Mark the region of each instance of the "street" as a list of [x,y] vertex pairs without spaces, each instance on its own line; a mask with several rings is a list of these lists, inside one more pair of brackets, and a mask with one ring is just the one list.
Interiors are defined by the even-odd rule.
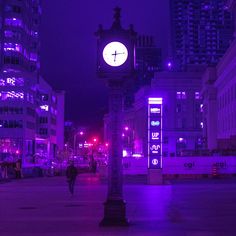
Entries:
[[124,191],[124,198],[127,203],[127,217],[130,222],[130,227],[99,227],[99,223],[102,219],[103,215],[103,203],[106,199],[107,186],[104,180],[100,180],[99,174],[80,174],[76,183],[74,196],[70,196],[65,177],[48,177],[14,180],[4,183],[0,183],[0,235],[3,236],[43,236],[108,235],[126,235],[187,236],[231,236],[235,235],[236,227],[235,221],[236,217],[236,183],[235,178],[221,179],[179,180],[175,180],[160,186],[154,186],[146,185],[143,177],[137,176],[125,178]]

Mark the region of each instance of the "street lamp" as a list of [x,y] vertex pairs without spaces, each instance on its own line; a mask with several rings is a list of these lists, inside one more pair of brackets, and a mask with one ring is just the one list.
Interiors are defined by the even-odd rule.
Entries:
[[122,28],[120,20],[120,8],[115,8],[114,21],[110,29],[106,30],[100,25],[96,35],[98,38],[98,52],[97,75],[106,82],[109,89],[109,124],[110,128],[109,139],[109,147],[108,174],[108,188],[107,199],[104,205],[104,217],[100,224],[102,226],[114,226],[120,225],[127,226],[128,222],[126,218],[126,204],[123,198],[123,182],[122,159],[122,126],[123,120],[122,116],[123,112],[123,96],[127,80],[132,79],[135,75],[135,57],[134,50],[135,52],[136,33],[133,29],[132,24],[128,30]]
[[78,135],[83,136],[84,134],[84,132],[82,131],[75,133],[73,140],[74,141],[73,146],[74,151],[74,155],[77,155],[77,147],[76,142],[77,140],[76,139]]

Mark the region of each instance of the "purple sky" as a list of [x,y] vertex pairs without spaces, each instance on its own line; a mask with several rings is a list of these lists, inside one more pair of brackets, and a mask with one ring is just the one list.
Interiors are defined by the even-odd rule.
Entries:
[[96,123],[102,118],[102,114],[107,110],[107,90],[103,82],[96,78],[96,38],[94,34],[100,23],[107,29],[111,26],[113,19],[113,8],[117,6],[122,7],[121,18],[122,26],[126,28],[132,23],[136,31],[140,34],[154,35],[157,45],[165,49],[164,54],[166,50],[168,34],[167,28],[168,14],[168,0],[124,0],[120,1],[110,0],[103,0],[99,1],[89,0],[85,1],[77,0],[42,0],[42,4],[43,10],[41,26],[41,66],[42,74],[47,81],[56,89],[65,90],[66,94],[65,118],[71,120],[78,121],[82,124],[90,123],[88,124]]

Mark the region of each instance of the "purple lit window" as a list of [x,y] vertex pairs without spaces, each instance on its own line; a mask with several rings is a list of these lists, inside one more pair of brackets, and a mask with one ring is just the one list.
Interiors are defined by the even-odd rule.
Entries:
[[22,52],[22,46],[20,44],[8,43],[4,43],[4,51],[13,51]]
[[1,93],[2,95],[0,99],[3,100],[16,100],[20,99],[20,100],[24,99],[24,94],[23,92],[7,91],[2,91]]
[[195,99],[200,99],[201,97],[200,98],[200,93],[199,92],[195,92]]
[[41,105],[40,108],[41,110],[48,111],[49,109],[48,105]]
[[203,112],[203,104],[201,104],[200,107],[200,112]]
[[5,37],[9,38],[13,37],[13,32],[9,30],[5,30],[4,33]]
[[176,98],[179,99],[186,99],[187,95],[186,97],[186,92],[183,91],[179,92],[180,91],[176,92]]
[[5,24],[11,26],[16,26],[16,27],[20,26],[21,28],[22,24],[22,20],[21,19],[13,18],[6,18],[5,20]]
[[203,126],[203,122],[200,122],[200,126],[203,130],[204,124]]
[[0,79],[0,86],[5,86],[5,80],[4,79]]
[[30,53],[30,61],[37,61],[37,54],[35,53]]

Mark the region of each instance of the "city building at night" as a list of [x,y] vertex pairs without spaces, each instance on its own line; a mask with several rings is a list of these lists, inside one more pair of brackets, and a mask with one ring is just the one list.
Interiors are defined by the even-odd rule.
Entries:
[[136,62],[137,78],[139,85],[139,87],[150,84],[151,83],[151,79],[154,77],[154,73],[162,70],[162,57],[161,48],[156,47],[153,36],[152,36],[141,35],[137,37],[136,50]]
[[[203,85],[202,90],[204,105],[204,123],[206,124],[204,130],[204,135],[206,136],[208,148],[212,150],[236,150],[236,105],[236,73],[235,69],[236,51],[236,40],[234,39],[230,46],[216,67],[208,67],[203,77]],[[228,7],[235,15],[236,11],[236,1],[228,1]]]
[[[143,86],[135,95],[135,101],[132,108],[124,112],[123,132],[122,132],[125,155],[143,156],[147,158],[148,150],[148,97],[159,97],[163,98],[163,156],[178,156],[183,155],[184,151],[199,151],[204,149],[204,142],[202,134],[203,127],[202,116],[202,101],[200,93],[201,87],[202,72],[157,72],[150,86]],[[104,123],[105,137],[109,136],[105,133],[109,132],[108,125],[108,116],[105,116]]]
[[125,109],[129,108],[133,105],[134,99],[134,95],[138,90],[140,88],[145,85],[149,85],[151,84],[151,80],[154,76],[154,73],[162,70],[162,53],[161,48],[159,48],[155,45],[154,38],[153,36],[141,35],[137,36],[135,52],[136,60],[136,72],[137,76],[134,80],[130,80],[128,84],[126,81],[126,88],[124,104],[125,105]]
[[[52,92],[50,86],[40,77],[40,58],[39,54],[40,50],[39,29],[41,13],[41,5],[40,0],[20,1],[13,1],[8,0],[0,2],[0,22],[1,26],[0,31],[1,52],[0,61],[0,161],[13,161],[22,157],[23,163],[33,161],[37,153],[39,140],[50,134],[51,143],[57,144],[57,141],[63,146],[62,141],[56,140],[56,130],[59,129],[60,137],[63,137],[62,132],[59,126],[62,123],[63,128],[64,106],[64,97],[63,93]],[[50,157],[52,152],[48,150],[56,148],[47,146],[47,154],[42,154],[46,157]],[[51,127],[47,127],[48,132],[46,135],[46,128],[42,126],[46,123]],[[52,115],[45,116],[46,111]],[[59,109],[60,117],[56,113]],[[60,122],[55,120],[56,115]],[[59,104],[63,106],[58,109]]]
[[173,70],[188,70],[193,65],[216,65],[221,57],[223,56],[229,45],[232,40],[234,24],[232,14],[228,11],[228,7],[225,4],[225,0],[199,0],[195,1],[191,0],[170,0],[171,38],[171,57],[173,60]]
[[57,150],[64,150],[64,91],[54,91],[48,83],[41,77],[37,85],[36,102],[37,102],[36,113],[36,122],[35,145],[35,154],[41,157],[52,159],[56,157]]

